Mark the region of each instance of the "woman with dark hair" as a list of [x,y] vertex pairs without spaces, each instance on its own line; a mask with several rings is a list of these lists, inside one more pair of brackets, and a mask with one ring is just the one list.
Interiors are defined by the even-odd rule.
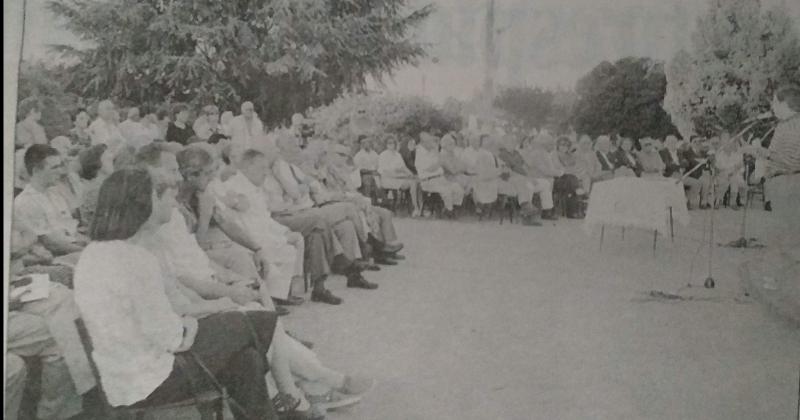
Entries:
[[83,187],[83,200],[79,208],[79,215],[81,224],[86,227],[91,226],[97,202],[99,190],[103,182],[114,170],[114,157],[105,144],[98,144],[86,149],[80,153],[78,160],[80,167],[79,173],[80,177],[84,182]]
[[108,402],[113,406],[161,404],[189,398],[196,392],[215,386],[209,375],[214,374],[231,396],[231,408],[236,419],[276,419],[266,388],[264,376],[267,370],[264,356],[271,342],[276,322],[275,313],[266,311],[230,312],[212,315],[202,319],[178,315],[173,309],[167,294],[170,288],[156,256],[137,244],[170,220],[175,203],[175,189],[168,185],[154,183],[145,170],[121,170],[110,175],[100,188],[96,216],[89,232],[93,242],[85,248],[75,269],[75,299],[94,345],[93,355]]
[[169,123],[166,133],[165,140],[168,142],[174,142],[182,145],[186,145],[190,143],[190,139],[195,135],[192,127],[188,124],[189,118],[189,110],[187,106],[183,104],[176,104],[173,108],[173,121]]

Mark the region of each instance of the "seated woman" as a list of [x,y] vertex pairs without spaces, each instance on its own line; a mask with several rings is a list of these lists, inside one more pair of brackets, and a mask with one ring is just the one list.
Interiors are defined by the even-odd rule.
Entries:
[[409,190],[411,197],[413,208],[412,217],[416,217],[420,215],[421,211],[417,198],[419,184],[415,175],[407,166],[398,150],[397,139],[393,136],[389,136],[386,140],[386,149],[379,155],[378,164],[378,170],[383,188],[395,190]]
[[629,138],[622,138],[617,151],[613,153],[613,160],[615,168],[614,173],[614,177],[622,177],[626,176],[630,177],[634,176],[638,177],[642,173],[641,164],[633,153],[634,141]]
[[568,137],[560,137],[556,143],[555,157],[554,162],[558,162],[563,169],[564,174],[554,179],[554,184],[553,189],[555,194],[562,197],[568,218],[583,218],[583,209],[580,201],[581,197],[585,196],[585,189],[581,182],[581,178],[584,178],[583,168],[579,165],[572,149],[572,143]]
[[[483,134],[479,136],[474,136],[477,140],[478,149],[475,167],[476,173],[473,184],[473,199],[476,205],[476,211],[480,213],[484,211],[486,207],[493,204],[498,198],[501,170],[499,161],[492,152],[493,148],[493,139],[487,134]],[[475,140],[471,139],[471,143]]]
[[276,415],[268,397],[265,379],[267,367],[264,355],[270,346],[277,319],[275,313],[266,311],[228,312],[209,316],[200,320],[189,316],[181,316],[174,311],[166,294],[164,276],[157,257],[135,242],[144,235],[152,234],[170,220],[175,203],[176,189],[154,184],[147,172],[142,170],[120,170],[109,176],[100,188],[95,219],[90,230],[92,241],[82,253],[75,271],[75,299],[93,343],[93,355],[108,402],[113,406],[160,404],[192,397],[195,392],[211,388],[208,381],[194,381],[207,377],[206,369],[217,377],[232,398],[231,409],[236,419],[275,419]]
[[461,158],[457,152],[455,138],[449,134],[442,138],[441,144],[440,161],[445,173],[445,178],[450,181],[456,183],[462,187],[466,194],[470,193],[473,175],[472,168],[469,168]]
[[577,164],[580,168],[579,171],[581,174],[581,183],[584,190],[588,193],[593,183],[599,181],[605,180],[610,178],[608,173],[604,171],[597,154],[593,149],[593,142],[589,136],[585,135],[580,138],[577,148],[574,154],[577,160]]

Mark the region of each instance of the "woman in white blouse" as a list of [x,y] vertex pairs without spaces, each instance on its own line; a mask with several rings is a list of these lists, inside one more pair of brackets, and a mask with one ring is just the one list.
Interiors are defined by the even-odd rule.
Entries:
[[96,215],[90,230],[92,241],[82,253],[74,274],[75,299],[94,345],[92,356],[97,366],[105,395],[112,406],[161,404],[188,398],[201,389],[193,389],[189,383],[211,387],[209,380],[195,381],[206,376],[200,362],[217,377],[234,401],[231,405],[236,419],[272,419],[276,418],[266,387],[264,376],[267,370],[265,354],[270,345],[276,322],[276,313],[267,311],[229,312],[212,315],[200,320],[187,316],[182,317],[174,311],[167,296],[162,272],[157,258],[146,249],[136,244],[139,236],[155,230],[170,220],[175,203],[175,189],[164,185],[155,185],[145,170],[120,170],[104,181],[99,193]]
[[393,136],[386,138],[386,149],[378,156],[378,170],[383,188],[390,189],[409,189],[414,210],[412,216],[417,217],[421,212],[417,197],[418,183],[416,176],[406,165],[398,149],[397,139]]

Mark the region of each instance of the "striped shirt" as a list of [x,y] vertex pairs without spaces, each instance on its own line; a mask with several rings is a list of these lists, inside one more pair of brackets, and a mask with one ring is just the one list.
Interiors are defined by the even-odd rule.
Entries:
[[787,174],[800,172],[800,113],[799,113],[787,120],[780,122],[776,128],[770,146],[769,162],[767,168],[767,176],[770,177],[780,174]]

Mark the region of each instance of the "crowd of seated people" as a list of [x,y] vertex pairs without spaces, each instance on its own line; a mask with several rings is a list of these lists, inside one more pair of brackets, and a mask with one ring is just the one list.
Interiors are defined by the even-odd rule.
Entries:
[[[324,418],[326,410],[358,402],[372,381],[329,369],[311,349],[314,344],[286,331],[277,316],[288,314],[287,306],[305,303],[295,290],[308,279],[312,288],[311,301],[337,305],[343,301],[324,286],[332,274],[345,275],[348,288],[375,289],[379,286],[367,280],[363,271],[398,264],[403,258],[391,211],[376,206],[359,192],[360,184],[349,179],[357,170],[331,150],[320,162],[303,162],[296,137],[290,136],[275,142],[268,138],[249,103],[223,127],[217,107],[208,105],[193,125],[187,107],[176,106],[168,125],[155,118],[142,120],[138,107],[127,109],[123,123],[112,101],[99,102],[96,121],[88,125],[88,112],[79,112],[69,138],[47,140],[39,123],[42,105],[28,100],[19,132],[15,186],[8,349],[11,358],[6,418],[66,419],[96,409],[102,399],[112,406],[146,407],[185,399],[221,383],[230,397],[229,407],[236,418]],[[31,361],[41,365],[33,401],[23,400]],[[94,350],[88,355],[75,322],[82,319]],[[45,278],[49,294],[32,298],[34,279]],[[206,375],[215,378],[196,385],[193,381]]]
[[[308,282],[311,301],[338,306],[344,301],[326,286],[335,274],[345,276],[347,288],[374,290],[379,285],[366,279],[366,272],[400,264],[404,258],[387,197],[409,197],[411,217],[431,216],[430,200],[438,199],[447,217],[469,202],[480,215],[505,202],[518,207],[524,225],[541,225],[539,219],[582,218],[593,184],[617,177],[672,178],[684,181],[689,208],[728,205],[735,208],[743,199],[748,183],[741,144],[724,133],[718,140],[638,139],[604,136],[553,136],[544,130],[528,135],[469,130],[441,135],[423,131],[417,136],[373,135],[357,137],[357,149],[308,134],[303,116],[294,116],[291,128],[269,135],[250,101],[242,103],[239,116],[209,103],[193,121],[189,107],[177,104],[168,112],[149,112],[133,106],[121,113],[110,99],[99,102],[94,122],[87,111],[78,111],[68,135],[48,140],[40,122],[42,106],[34,100],[23,100],[17,130],[10,305],[8,352],[26,361],[11,360],[8,418],[14,418],[27,363],[36,359],[42,364],[37,413],[39,419],[69,418],[84,409],[80,401],[98,387],[73,321],[81,317],[94,343],[93,359],[108,403],[115,406],[159,404],[192,395],[185,378],[206,373],[188,359],[199,360],[226,388],[236,402],[233,412],[237,418],[322,418],[326,410],[358,401],[371,382],[326,368],[310,348],[313,344],[286,330],[276,316],[287,315],[291,306],[305,304],[295,289]],[[25,283],[35,274],[50,276],[50,296],[27,302]],[[261,373],[269,371],[269,387]]]

